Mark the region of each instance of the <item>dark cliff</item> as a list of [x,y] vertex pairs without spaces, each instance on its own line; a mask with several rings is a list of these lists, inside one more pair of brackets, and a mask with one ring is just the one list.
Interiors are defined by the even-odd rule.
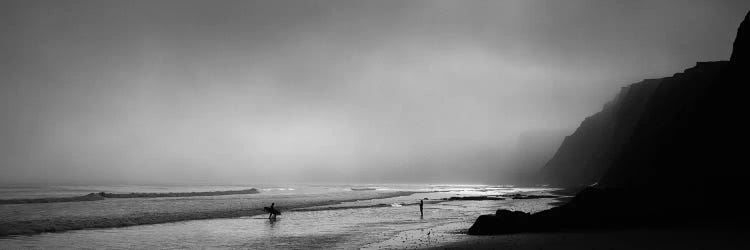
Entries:
[[738,31],[730,61],[710,62],[699,62],[693,67],[670,77],[648,80],[628,86],[600,112],[585,119],[575,133],[567,137],[552,159],[546,164],[541,173],[547,183],[559,186],[582,186],[597,183],[601,186],[634,189],[686,189],[708,195],[719,190],[706,187],[736,185],[729,181],[742,182],[739,176],[745,176],[736,164],[743,161],[738,143],[746,144],[745,120],[741,116],[744,111],[743,95],[749,82],[747,76],[750,40],[750,26],[747,15]]
[[702,193],[709,190],[705,185],[709,182],[716,184],[723,182],[720,178],[710,177],[712,173],[719,170],[714,164],[721,158],[725,157],[719,148],[727,138],[715,138],[725,121],[713,117],[716,109],[728,107],[718,107],[719,101],[712,84],[722,84],[722,79],[729,66],[729,62],[711,62],[709,63],[699,63],[694,67],[668,78],[664,78],[653,94],[636,124],[629,139],[624,144],[621,151],[609,165],[599,184],[604,187],[615,187],[631,189],[650,189],[654,188],[667,189],[693,189]]
[[[738,30],[729,62],[700,63],[695,67],[663,80],[652,96],[630,139],[605,173],[599,183],[602,187],[619,188],[640,192],[657,189],[666,192],[674,191],[674,195],[670,195],[671,199],[660,199],[660,203],[674,205],[676,201],[687,198],[695,201],[734,197],[747,189],[742,185],[748,178],[745,162],[744,149],[747,142],[747,123],[743,115],[746,111],[744,101],[749,81],[746,70],[749,70],[750,22],[747,15]],[[736,206],[720,208],[725,211],[733,210]]]
[[566,137],[556,153],[546,164],[541,172],[545,183],[557,186],[581,186],[593,184],[599,180],[606,170],[606,166],[610,165],[632,133],[634,126],[643,112],[645,105],[662,79],[649,79],[623,88],[614,100],[605,105],[602,111],[585,119],[572,135]]
[[746,182],[750,177],[745,164],[746,144],[748,140],[745,97],[750,79],[750,12],[739,27],[730,61],[704,62],[671,77],[634,84],[622,91],[614,101],[606,106],[602,112],[586,119],[575,133],[568,137],[544,170],[556,183],[569,184],[598,183],[581,191],[567,204],[534,214],[500,211],[495,215],[485,215],[479,218],[468,232],[472,234],[487,234],[558,230],[568,228],[589,228],[707,223],[725,223],[745,225],[750,219],[743,206],[733,203],[745,196]]

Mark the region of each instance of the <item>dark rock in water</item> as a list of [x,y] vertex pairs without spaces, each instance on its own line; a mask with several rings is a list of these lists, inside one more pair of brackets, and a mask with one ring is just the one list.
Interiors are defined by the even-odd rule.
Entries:
[[534,227],[529,231],[539,231],[556,230],[566,228],[596,228],[622,225],[636,222],[641,223],[644,215],[646,215],[643,204],[638,202],[639,198],[633,196],[624,190],[620,189],[598,188],[590,187],[582,191],[569,202],[564,205],[537,213],[533,214]]
[[469,235],[483,235],[500,234],[505,233],[506,230],[503,230],[506,225],[502,224],[499,218],[495,215],[480,215],[474,223],[469,229],[468,232]]
[[502,209],[497,211],[495,215],[484,215],[480,216],[468,231],[468,234],[473,235],[509,234],[527,231],[531,225],[531,215],[527,213],[519,211],[513,211]]
[[642,209],[642,203],[638,203],[639,197],[635,197],[621,189],[598,188],[590,187],[582,191],[569,202],[561,206],[550,209],[533,214],[502,209],[496,211],[496,215],[482,215],[470,229],[468,233],[474,235],[508,234],[522,232],[555,231],[568,228],[591,228],[614,227],[633,224],[654,223],[658,222],[660,214],[655,215],[648,213],[649,209]]

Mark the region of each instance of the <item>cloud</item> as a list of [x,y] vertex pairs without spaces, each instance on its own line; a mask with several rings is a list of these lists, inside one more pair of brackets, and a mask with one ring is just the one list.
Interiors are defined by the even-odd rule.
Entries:
[[6,144],[0,146],[1,182],[26,181],[91,183],[194,182],[413,182],[502,181],[504,174],[517,171],[518,139],[520,134],[550,131],[572,131],[584,117],[595,112],[624,85],[645,78],[672,74],[700,60],[727,59],[733,33],[749,4],[740,1],[714,2],[556,1],[275,1],[271,2],[197,1],[122,2],[118,1],[35,2],[9,1],[0,11],[0,97],[4,104],[0,112],[0,136]]

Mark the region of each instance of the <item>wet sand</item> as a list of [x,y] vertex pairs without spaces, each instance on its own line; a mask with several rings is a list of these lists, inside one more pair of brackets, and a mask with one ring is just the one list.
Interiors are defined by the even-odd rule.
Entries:
[[[391,249],[418,248],[448,244],[465,239],[465,231],[479,215],[490,213],[499,208],[504,208],[530,212],[548,209],[557,199],[547,198],[512,200],[448,200],[443,198],[457,196],[473,197],[478,195],[503,194],[506,190],[491,191],[461,188],[451,192],[420,192],[366,191],[319,194],[307,196],[294,195],[290,197],[260,194],[234,197],[224,196],[191,198],[189,203],[185,198],[130,199],[114,199],[90,202],[89,206],[97,204],[110,206],[109,201],[142,201],[130,205],[134,208],[144,208],[144,202],[153,203],[146,211],[156,210],[169,213],[156,214],[161,219],[174,217],[174,211],[182,211],[194,217],[197,209],[204,211],[206,205],[213,204],[219,209],[232,202],[241,202],[241,209],[258,205],[267,206],[271,200],[284,205],[284,214],[277,220],[268,220],[268,215],[244,216],[222,219],[194,220],[146,225],[139,225],[101,229],[72,230],[65,232],[0,238],[0,248],[32,247],[51,249],[110,248],[155,249],[185,247],[189,248],[284,249],[335,249],[382,248]],[[43,206],[39,204],[11,205],[6,206],[41,207],[82,205],[75,203],[50,203]],[[418,201],[425,198],[424,217],[419,214]],[[353,201],[333,202],[327,200],[335,197],[339,201],[354,196],[359,197]],[[310,204],[312,198],[323,199],[320,205]],[[196,206],[187,211],[188,203]],[[107,215],[107,221],[118,221]],[[127,214],[120,217],[131,217]]]
[[[414,230],[405,230],[400,232],[387,240],[363,246],[362,249],[420,249],[434,247],[441,250],[443,246],[450,246],[457,243],[460,244],[475,237],[466,234],[467,230],[474,222],[477,216],[463,217],[460,221],[449,223],[441,223],[436,226]],[[537,209],[548,208],[559,199],[553,198],[540,198],[538,199],[532,199],[510,200],[498,201],[488,200],[486,204],[498,204],[496,205],[487,207],[488,211],[493,211],[499,207],[509,209],[531,212],[538,211]],[[451,201],[449,202],[460,204],[474,204],[480,202],[474,201]],[[427,212],[425,218],[431,217]]]
[[455,242],[439,245],[432,245],[424,247],[410,246],[419,249],[536,249],[669,249],[750,249],[750,242],[748,238],[750,230],[745,228],[722,226],[706,226],[702,227],[660,228],[611,230],[597,231],[583,231],[548,233],[527,233],[507,235],[487,236],[466,236]]

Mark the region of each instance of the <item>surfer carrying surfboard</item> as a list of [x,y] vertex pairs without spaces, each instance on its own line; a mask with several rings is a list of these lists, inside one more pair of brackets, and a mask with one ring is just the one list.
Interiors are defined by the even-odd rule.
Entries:
[[269,214],[269,219],[275,219],[277,215],[278,215],[282,214],[278,210],[274,208],[275,203],[271,203],[273,204],[269,207],[264,207],[264,211],[268,212]]

